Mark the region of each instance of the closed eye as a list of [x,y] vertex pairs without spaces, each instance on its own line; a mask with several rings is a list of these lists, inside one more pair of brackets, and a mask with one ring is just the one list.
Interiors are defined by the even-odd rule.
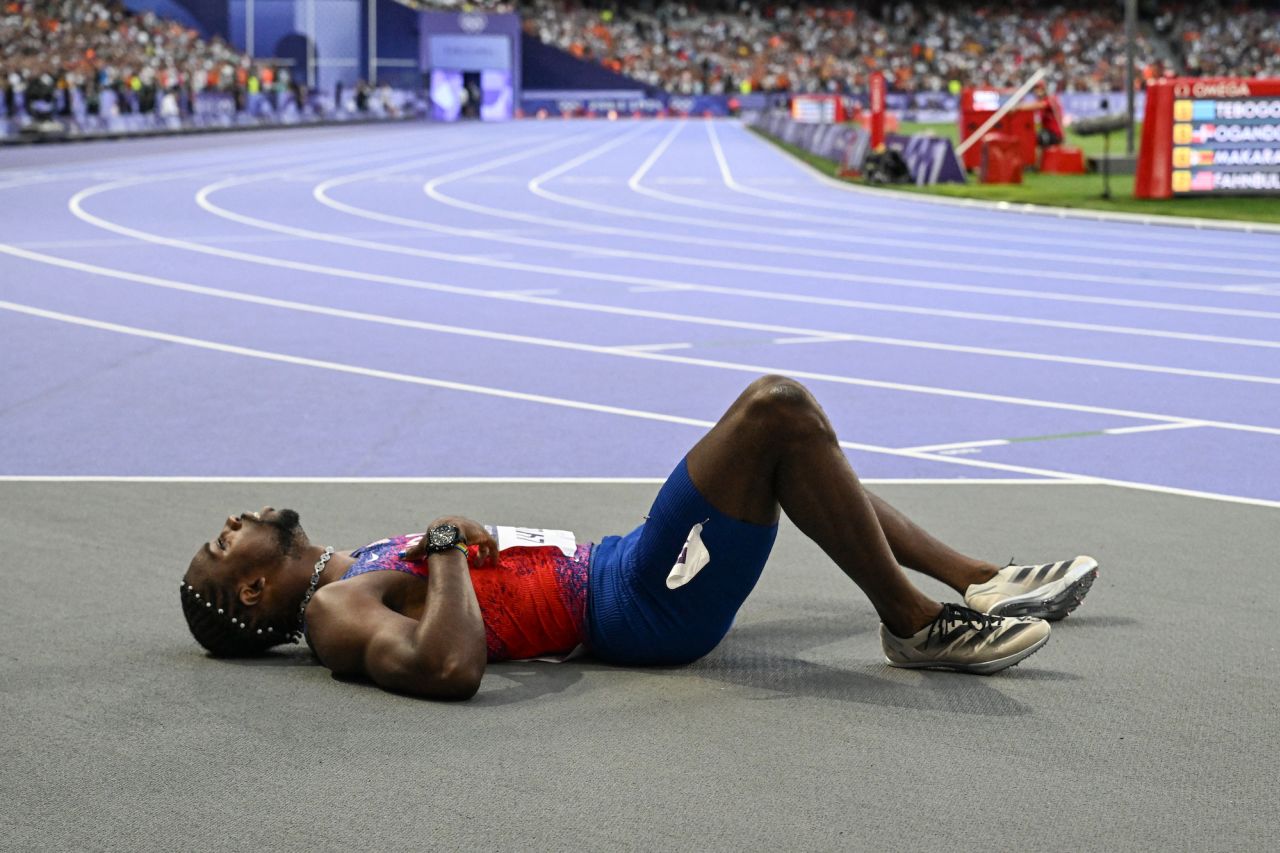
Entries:
[[226,544],[222,536],[219,536],[216,541],[221,550],[226,551]]

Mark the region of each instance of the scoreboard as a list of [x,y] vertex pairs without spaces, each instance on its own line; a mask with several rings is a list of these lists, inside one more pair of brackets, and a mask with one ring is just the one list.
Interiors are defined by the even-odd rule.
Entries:
[[841,99],[838,95],[824,94],[801,94],[793,96],[791,103],[791,115],[793,120],[800,123],[831,124],[844,121],[845,117]]
[[1135,185],[1136,198],[1192,197],[1209,195],[1280,194],[1280,79],[1204,78],[1179,78],[1157,81],[1150,86]]

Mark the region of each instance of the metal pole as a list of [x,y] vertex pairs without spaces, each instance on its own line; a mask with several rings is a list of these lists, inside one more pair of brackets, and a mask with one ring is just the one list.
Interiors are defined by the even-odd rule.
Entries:
[[377,69],[377,15],[376,6],[377,0],[368,0],[368,37],[367,78],[370,85],[376,85]]
[[255,0],[246,0],[245,9],[246,20],[245,25],[246,54],[252,60],[255,55],[255,32],[254,28],[255,18]]
[[1133,155],[1135,148],[1135,64],[1137,9],[1137,0],[1126,0],[1125,12],[1126,56],[1126,87],[1127,109],[1126,154]]
[[307,59],[307,83],[309,89],[314,89],[316,85],[316,56],[315,33],[315,7],[314,0],[307,0],[306,10],[307,16],[307,38],[308,42]]
[[982,125],[956,147],[956,155],[961,156],[973,145],[978,142],[985,133],[996,124],[1010,111],[1015,108],[1030,90],[1045,77],[1047,72],[1045,68],[1040,68],[1014,93],[1005,105],[1001,107]]

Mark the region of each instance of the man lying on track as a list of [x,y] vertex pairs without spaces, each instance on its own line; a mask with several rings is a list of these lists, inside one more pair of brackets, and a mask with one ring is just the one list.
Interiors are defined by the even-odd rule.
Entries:
[[[581,645],[600,660],[621,665],[689,664],[717,646],[759,577],[775,540],[780,509],[867,594],[882,621],[879,634],[890,665],[989,674],[1017,663],[1048,642],[1049,624],[1077,607],[1097,575],[1097,563],[1088,556],[1040,566],[998,567],[961,555],[928,534],[860,485],[823,410],[803,386],[784,377],[766,376],[752,383],[664,483],[644,523],[625,537],[609,536],[597,544],[576,543],[569,533],[486,527],[466,518],[445,516],[431,523],[425,536],[400,536],[344,553],[312,544],[299,526],[297,512],[269,508],[228,518],[218,535],[196,552],[180,588],[183,609],[195,639],[216,656],[251,655],[304,636],[319,661],[338,675],[364,677],[389,690],[433,698],[467,699],[477,693],[487,661],[562,655]],[[936,578],[963,595],[968,607],[936,602],[911,585],[900,565]],[[514,533],[518,547],[502,541]]]

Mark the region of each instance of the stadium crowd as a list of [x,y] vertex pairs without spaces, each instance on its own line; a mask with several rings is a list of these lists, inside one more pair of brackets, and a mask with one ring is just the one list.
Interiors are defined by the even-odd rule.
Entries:
[[112,0],[0,0],[0,77],[5,115],[12,117],[22,108],[36,119],[71,112],[74,98],[82,98],[88,113],[96,114],[105,91],[113,92],[111,100],[121,112],[176,114],[184,108],[190,109],[194,95],[207,90],[228,92],[237,97],[263,86],[289,85],[289,80],[269,67],[254,67],[246,57],[219,38],[202,39],[195,31],[150,13],[134,14]]
[[[948,3],[889,0],[764,4],[738,0],[637,0],[536,0],[476,4],[439,0],[442,7],[521,12],[527,31],[541,40],[654,87],[678,94],[727,94],[763,91],[863,91],[871,71],[884,71],[892,89],[902,92],[952,92],[967,83],[1014,87],[1040,66],[1048,69],[1050,87],[1059,92],[1117,91],[1124,85],[1124,29],[1115,0],[1078,0],[1049,5],[1022,0],[966,0]],[[0,0],[0,119],[21,113],[40,119],[79,108],[94,116],[105,99],[114,111],[175,115],[193,110],[200,92],[225,92],[239,112],[249,97],[267,93],[274,109],[289,100],[301,111],[306,93],[287,71],[255,63],[218,37],[206,39],[182,25],[149,13],[132,13],[116,0]],[[1144,21],[1138,41],[1138,64],[1145,79],[1164,74],[1280,76],[1280,11],[1273,5],[1197,0],[1167,3],[1144,0]],[[361,85],[355,93],[357,109],[369,102],[371,92]]]
[[[1018,0],[990,0],[974,2],[903,2],[760,4],[738,0],[684,0],[680,2],[596,2],[572,0],[529,0],[519,4],[528,32],[547,42],[652,86],[683,94],[759,91],[846,91],[862,89],[870,72],[883,71],[898,92],[945,91],[972,82],[984,85],[1016,86],[1038,67],[1047,67],[1051,86],[1062,93],[1123,90],[1125,43],[1119,3],[1090,0],[1050,5]],[[1167,73],[1254,75],[1276,73],[1280,60],[1280,12],[1237,3],[1169,3],[1170,10],[1146,9],[1136,45],[1140,72],[1147,79]]]
[[1185,4],[1159,14],[1154,29],[1167,37],[1171,48],[1178,57],[1182,72],[1192,76],[1280,76],[1280,6],[1272,4],[1270,9],[1251,7],[1247,4],[1202,2],[1194,4]]

